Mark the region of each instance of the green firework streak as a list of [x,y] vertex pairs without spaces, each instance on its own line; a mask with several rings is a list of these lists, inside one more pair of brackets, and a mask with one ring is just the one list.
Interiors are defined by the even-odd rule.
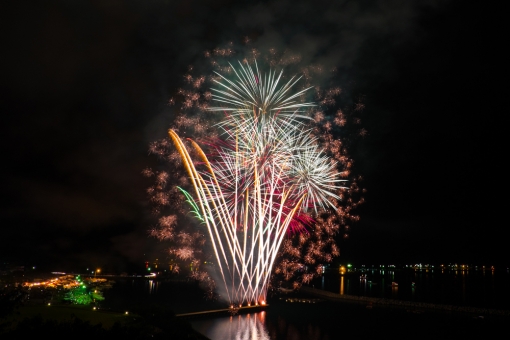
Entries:
[[192,209],[191,211],[195,216],[197,218],[202,222],[206,222],[200,212],[198,205],[195,202],[193,198],[187,191],[182,188],[178,186],[176,187],[184,194],[187,199],[186,201],[191,205]]

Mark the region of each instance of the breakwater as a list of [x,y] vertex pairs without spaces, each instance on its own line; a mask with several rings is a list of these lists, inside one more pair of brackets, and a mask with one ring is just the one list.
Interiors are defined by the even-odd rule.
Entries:
[[362,304],[365,304],[369,308],[376,306],[384,306],[405,308],[415,312],[424,311],[436,311],[452,313],[465,313],[480,317],[487,316],[496,316],[510,319],[510,310],[472,307],[468,306],[461,306],[410,301],[406,301],[386,298],[379,298],[332,293],[324,290],[318,289],[303,285],[298,292],[325,299]]

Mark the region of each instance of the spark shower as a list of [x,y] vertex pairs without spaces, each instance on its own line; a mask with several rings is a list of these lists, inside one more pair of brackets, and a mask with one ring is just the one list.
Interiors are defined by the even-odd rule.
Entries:
[[282,71],[269,70],[266,74],[260,71],[256,62],[252,65],[240,62],[235,66],[230,65],[232,72],[228,75],[217,72],[210,97],[215,106],[206,107],[208,112],[220,112],[224,118],[217,124],[218,136],[205,140],[205,151],[194,140],[181,138],[173,128],[168,131],[170,138],[178,152],[194,189],[194,197],[183,190],[194,209],[195,215],[203,224],[214,254],[216,268],[221,274],[221,283],[231,304],[265,304],[270,277],[279,252],[290,229],[298,225],[307,225],[313,223],[321,211],[329,209],[337,210],[342,191],[346,189],[335,158],[328,155],[308,124],[311,119],[310,111],[317,104],[303,100],[311,87],[300,87],[300,77],[286,78]]

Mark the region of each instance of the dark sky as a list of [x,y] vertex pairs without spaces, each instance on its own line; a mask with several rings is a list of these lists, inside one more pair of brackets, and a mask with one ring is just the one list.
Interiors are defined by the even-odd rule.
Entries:
[[502,89],[502,49],[506,42],[497,38],[502,26],[496,18],[499,9],[474,6],[464,1],[321,1],[294,0],[251,3],[246,1],[3,1],[0,6],[1,40],[2,163],[1,167],[0,260],[61,270],[101,267],[119,271],[140,268],[145,260],[162,256],[165,245],[147,236],[152,222],[145,189],[152,183],[141,175],[141,171],[157,162],[148,152],[149,143],[164,136],[175,110],[166,103],[182,83],[184,72],[203,52],[249,36],[256,48],[291,49],[300,53],[305,61],[339,68],[338,84],[353,94],[363,96],[365,105],[361,123],[369,133],[352,151],[357,171],[363,175],[366,202],[358,211],[362,220],[353,226],[349,239],[341,240],[341,259],[358,263],[472,262],[487,264],[510,263],[507,247],[506,196],[504,170]]

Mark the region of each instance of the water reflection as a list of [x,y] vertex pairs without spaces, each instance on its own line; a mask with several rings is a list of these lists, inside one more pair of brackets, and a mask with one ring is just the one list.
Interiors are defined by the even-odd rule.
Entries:
[[200,322],[194,322],[194,328],[200,330],[205,335],[212,340],[271,340],[265,324],[266,311],[256,313],[232,316],[229,318],[221,318]]
[[[212,340],[331,340],[325,325],[319,321],[310,322],[308,317],[291,317],[282,315],[268,314],[264,311],[256,313],[244,314],[229,317],[225,317],[203,320],[197,320],[191,321],[192,328]],[[311,311],[307,309],[303,309],[304,313]]]
[[507,271],[466,269],[441,270],[429,268],[421,270],[368,270],[336,272],[326,273],[312,282],[311,287],[319,289],[323,287],[327,291],[342,295],[364,296],[378,298],[383,298],[461,306],[467,306],[489,308],[507,309],[510,304],[510,276]]
[[392,292],[392,298],[396,299],[398,296],[398,285],[392,284],[391,288]]
[[158,285],[158,281],[150,280],[149,279],[147,283],[148,287],[148,292],[149,294],[153,294],[157,292]]
[[362,274],[360,277],[360,291],[362,295],[366,294],[367,288],[367,278],[365,274]]

